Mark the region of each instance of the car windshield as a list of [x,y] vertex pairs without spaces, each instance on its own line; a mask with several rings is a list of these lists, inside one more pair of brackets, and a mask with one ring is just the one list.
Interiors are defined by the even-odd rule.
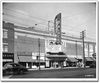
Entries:
[[4,68],[12,68],[14,66],[11,64],[6,64],[5,63]]
[[17,67],[24,67],[22,65],[14,63],[8,63],[4,65],[4,68],[8,68]]

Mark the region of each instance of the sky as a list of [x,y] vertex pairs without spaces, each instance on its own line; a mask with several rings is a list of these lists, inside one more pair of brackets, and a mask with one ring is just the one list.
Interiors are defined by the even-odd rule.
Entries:
[[64,2],[56,3],[58,2],[54,3],[55,2],[51,3],[4,3],[3,6],[3,20],[14,23],[15,24],[21,26],[29,27],[36,26],[37,29],[42,30],[48,30],[48,21],[50,21],[50,25],[49,23],[50,29],[52,25],[53,26],[54,19],[57,14],[60,13],[61,13],[61,18],[62,24],[61,29],[62,27],[62,32],[65,32],[67,36],[68,35],[74,36],[76,37],[80,37],[80,32],[84,30],[86,30],[86,39],[90,39],[91,40],[96,41],[96,4],[94,3],[87,3],[89,2],[81,3],[62,3]]

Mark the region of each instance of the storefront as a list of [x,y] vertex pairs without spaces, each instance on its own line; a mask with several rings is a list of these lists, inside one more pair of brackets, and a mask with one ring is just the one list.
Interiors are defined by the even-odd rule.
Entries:
[[45,66],[45,61],[44,61],[40,59],[41,60],[32,59],[32,55],[23,55],[21,56],[22,55],[18,56],[19,62],[21,64],[27,68],[38,68],[40,63],[40,67],[43,66]]
[[76,58],[68,57],[67,58],[66,63],[67,63],[69,67],[76,67],[77,65],[78,60]]
[[2,58],[3,62],[3,67],[6,63],[10,63],[14,62],[14,53],[3,53],[3,60]]
[[[66,59],[66,55],[62,54],[61,56],[59,53],[50,53],[46,56],[49,60],[48,63],[49,63],[48,67],[59,68],[60,67],[64,67],[64,62]],[[47,64],[47,63],[46,62],[46,64]]]
[[96,59],[92,57],[85,57],[86,66],[90,66],[92,63],[96,62]]

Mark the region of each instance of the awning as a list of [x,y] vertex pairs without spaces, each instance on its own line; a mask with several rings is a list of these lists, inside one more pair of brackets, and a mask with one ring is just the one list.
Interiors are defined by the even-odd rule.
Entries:
[[65,53],[63,52],[47,52],[47,54],[52,55],[65,55]]
[[96,61],[96,59],[92,57],[90,57],[94,60],[92,61]]
[[91,57],[85,57],[85,60],[88,61],[94,61],[96,60]]
[[77,62],[78,60],[74,58],[68,57],[67,56],[67,61],[72,62]]
[[47,55],[46,57],[50,59],[48,60],[60,61],[65,60],[67,57],[64,55]]
[[40,62],[44,62],[41,58],[40,61],[35,59],[32,59],[32,56],[18,56],[19,62],[36,62],[36,63]]
[[67,58],[66,55],[48,55],[45,57],[62,57]]

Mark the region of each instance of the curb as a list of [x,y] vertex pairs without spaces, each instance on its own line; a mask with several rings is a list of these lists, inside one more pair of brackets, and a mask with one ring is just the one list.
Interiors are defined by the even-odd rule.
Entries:
[[54,70],[66,70],[64,69],[68,70],[79,69],[89,69],[87,68],[80,68],[74,67],[72,68],[51,68],[53,69],[49,68],[48,69],[46,68],[42,69],[42,67],[40,70],[38,69],[27,69],[30,71],[46,71],[51,70],[51,71]]

